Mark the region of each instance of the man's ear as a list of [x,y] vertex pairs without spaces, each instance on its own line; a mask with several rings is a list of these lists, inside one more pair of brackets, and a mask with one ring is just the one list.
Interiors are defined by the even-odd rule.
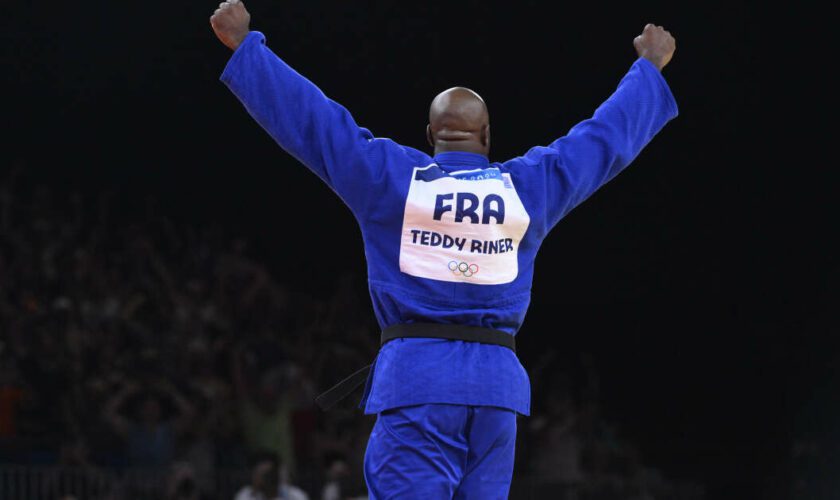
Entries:
[[490,143],[490,124],[484,124],[480,132],[480,140],[481,144],[485,149],[489,151]]
[[427,124],[426,132],[427,142],[428,142],[430,146],[434,147],[435,145],[434,140],[431,129],[431,125]]

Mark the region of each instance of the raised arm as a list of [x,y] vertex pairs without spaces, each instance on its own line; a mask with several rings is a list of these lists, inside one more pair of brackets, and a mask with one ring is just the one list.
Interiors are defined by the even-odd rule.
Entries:
[[138,386],[132,382],[126,382],[117,393],[112,396],[106,403],[104,411],[104,419],[112,426],[116,433],[123,437],[127,436],[131,428],[131,423],[121,412],[126,401],[132,396],[138,392]]
[[674,38],[661,27],[649,23],[641,34],[633,40],[639,57],[619,84],[615,92],[597,109],[592,117],[577,124],[569,132],[546,147],[535,147],[518,159],[533,167],[540,168],[538,176],[542,177],[547,209],[546,232],[562,217],[630,164],[633,160],[666,123],[677,115],[677,105],[660,71],[672,58],[675,48]]
[[366,150],[373,137],[369,131],[358,126],[349,112],[343,107],[325,96],[321,90],[286,64],[265,45],[265,37],[259,31],[250,31],[250,15],[240,0],[223,1],[210,19],[210,23],[219,40],[234,52],[223,73],[221,79],[239,99],[253,118],[270,134],[281,147],[313,171],[338,193],[353,210],[367,194],[364,181],[379,174],[371,170],[380,166],[367,160]]

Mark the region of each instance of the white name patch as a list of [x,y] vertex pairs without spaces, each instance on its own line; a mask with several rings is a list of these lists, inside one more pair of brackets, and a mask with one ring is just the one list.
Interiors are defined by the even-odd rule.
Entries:
[[518,274],[518,247],[529,225],[530,219],[515,190],[510,175],[493,168],[460,173],[446,174],[435,164],[414,169],[405,208],[400,251],[400,271],[414,276],[450,282],[461,282],[487,285],[510,283]]

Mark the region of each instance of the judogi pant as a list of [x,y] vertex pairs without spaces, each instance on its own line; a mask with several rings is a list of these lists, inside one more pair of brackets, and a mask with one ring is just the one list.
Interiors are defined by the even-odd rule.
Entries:
[[400,499],[445,500],[449,499],[482,500],[507,499],[512,478],[515,452],[516,415],[513,411],[496,407],[441,404],[428,404],[387,410],[379,413],[366,449],[364,471],[370,500]]

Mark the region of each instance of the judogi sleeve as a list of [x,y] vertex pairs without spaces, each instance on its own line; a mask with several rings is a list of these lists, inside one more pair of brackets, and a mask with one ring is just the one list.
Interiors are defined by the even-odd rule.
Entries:
[[315,85],[284,62],[265,45],[265,37],[261,32],[251,31],[229,60],[220,78],[242,103],[248,112],[282,148],[314,172],[336,192],[358,217],[372,189],[371,181],[382,175],[382,162],[369,161],[368,149],[373,137],[370,131],[357,125],[350,113],[342,106],[330,99]]
[[547,145],[533,148],[520,158],[529,168],[536,168],[537,182],[544,183],[545,211],[543,234],[547,233],[561,218],[625,168],[666,124],[678,114],[676,102],[665,80],[653,64],[644,58],[638,58],[620,82],[615,92],[597,109],[592,117],[577,124],[564,136]]

